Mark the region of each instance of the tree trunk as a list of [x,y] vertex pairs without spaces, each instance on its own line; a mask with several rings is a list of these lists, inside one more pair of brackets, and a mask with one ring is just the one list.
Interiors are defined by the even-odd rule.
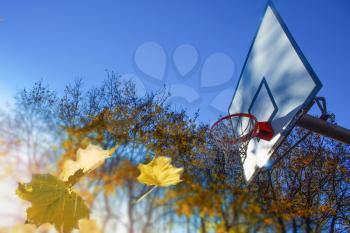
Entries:
[[146,212],[147,216],[146,214],[146,221],[144,227],[143,225],[142,233],[149,233],[151,229],[151,224],[153,209],[153,198],[149,201],[149,205],[146,207],[148,208]]
[[200,218],[201,229],[201,233],[206,233],[207,231],[206,230],[206,226],[205,221],[203,217]]
[[293,233],[297,233],[297,224],[295,219],[293,219],[292,222],[293,229]]
[[333,216],[330,227],[330,231],[328,232],[333,233],[334,233],[334,230],[336,221],[336,217],[334,216]]
[[307,233],[311,233],[312,231],[311,227],[311,223],[310,218],[306,217],[308,218],[305,218],[305,232]]
[[[271,175],[271,171],[268,171],[269,184],[270,184],[272,196],[273,198],[273,200],[277,201],[277,199],[275,194],[274,187]],[[286,233],[286,231],[283,219],[279,216],[278,215],[277,219],[282,233]]]
[[133,189],[132,182],[128,182],[128,190],[129,194],[128,207],[128,218],[129,224],[128,229],[128,233],[134,233],[134,227],[133,210],[134,206],[133,199]]
[[187,217],[186,215],[186,225],[187,233],[191,233],[190,228],[190,217]]
[[278,217],[278,222],[280,226],[281,231],[282,233],[286,233],[286,231],[283,219],[280,217]]

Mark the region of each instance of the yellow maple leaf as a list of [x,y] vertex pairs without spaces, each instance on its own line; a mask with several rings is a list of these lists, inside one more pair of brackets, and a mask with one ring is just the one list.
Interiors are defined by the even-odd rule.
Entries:
[[35,233],[36,231],[36,226],[32,224],[17,224],[10,228],[0,228],[0,232],[15,233]]
[[80,233],[102,233],[102,232],[99,227],[95,220],[88,219],[81,219],[79,222],[79,227]]
[[85,218],[89,218],[89,210],[80,196],[79,196],[71,189],[69,185],[58,179],[54,176],[47,174],[34,174],[31,183],[20,183],[15,193],[22,199],[31,202],[32,206],[27,209],[27,222],[39,226],[45,223],[52,223],[59,232],[67,233],[72,231],[72,229],[77,228],[79,219]]
[[104,163],[104,160],[112,155],[116,149],[116,146],[108,150],[104,150],[100,147],[96,145],[90,144],[85,149],[79,148],[77,152],[77,161],[69,160],[65,161],[62,171],[59,176],[59,180],[60,179],[65,182],[69,181],[69,178],[73,176],[79,171],[83,171],[81,175],[84,175],[95,169]]
[[183,171],[183,168],[177,168],[171,165],[171,159],[163,156],[161,156],[153,159],[150,163],[146,164],[142,164],[138,165],[138,169],[140,170],[141,174],[137,178],[138,181],[147,185],[154,186],[161,186],[165,187],[167,186],[174,185],[182,181],[180,177]]
[[54,227],[51,224],[47,223],[45,224],[44,224],[39,227],[38,227],[33,224],[17,224],[11,227],[1,228],[0,227],[0,232],[3,233],[50,233],[55,233],[57,232]]

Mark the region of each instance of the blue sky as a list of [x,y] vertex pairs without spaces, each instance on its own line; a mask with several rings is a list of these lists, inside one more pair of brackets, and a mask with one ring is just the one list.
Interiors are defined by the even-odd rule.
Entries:
[[[213,109],[211,105],[217,96],[221,94],[216,103],[226,106],[232,97],[230,88],[234,89],[249,48],[264,12],[266,1],[256,0],[235,1],[229,0],[214,1],[204,0],[157,0],[89,1],[85,0],[67,1],[34,1],[1,0],[0,5],[0,94],[2,104],[10,99],[17,90],[30,86],[36,81],[40,79],[59,92],[76,77],[83,77],[87,87],[98,86],[105,77],[105,69],[138,78],[147,90],[155,90],[164,84],[171,86],[172,90],[186,90],[187,98],[177,97],[173,99],[174,105],[187,108],[192,112],[199,107],[204,122],[212,121],[222,114],[218,109]],[[274,0],[275,5],[301,49],[323,84],[320,94],[327,98],[329,110],[335,113],[339,124],[350,128],[349,92],[350,78],[347,71],[350,66],[350,2],[346,0],[311,0],[307,1],[301,0],[288,1]],[[176,51],[181,51],[184,45],[191,45],[182,52],[190,58],[185,64],[174,59]],[[210,77],[216,75],[223,79],[216,84]],[[193,67],[185,66],[193,61]]]

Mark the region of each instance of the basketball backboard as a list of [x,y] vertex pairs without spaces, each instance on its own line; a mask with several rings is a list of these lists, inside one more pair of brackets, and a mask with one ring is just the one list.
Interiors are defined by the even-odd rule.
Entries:
[[243,162],[244,173],[247,181],[249,181],[259,169],[267,164],[271,156],[289,133],[303,112],[309,108],[312,102],[322,85],[316,75],[298,47],[284,23],[272,4],[268,4],[263,18],[250,49],[241,73],[229,110],[229,114],[242,113],[249,113],[255,116],[258,121],[267,121],[271,123],[275,135],[271,141],[260,140],[256,138],[252,139],[248,145],[246,158]]

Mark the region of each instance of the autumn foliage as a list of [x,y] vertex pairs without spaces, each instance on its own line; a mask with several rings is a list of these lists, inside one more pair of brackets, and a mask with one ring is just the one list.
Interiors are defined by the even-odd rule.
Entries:
[[[222,233],[245,232],[346,232],[350,226],[350,166],[349,147],[312,133],[294,149],[287,151],[296,142],[306,134],[303,130],[296,128],[275,154],[274,158],[283,157],[279,161],[266,167],[248,185],[244,180],[239,153],[235,151],[221,151],[208,135],[208,125],[198,123],[196,116],[188,116],[185,111],[177,111],[167,104],[167,94],[165,90],[142,97],[137,96],[132,83],[121,83],[116,74],[108,73],[108,77],[100,87],[84,91],[81,80],[67,86],[63,96],[59,97],[40,83],[35,85],[32,90],[22,92],[17,100],[18,107],[30,104],[31,108],[21,108],[14,119],[30,120],[24,111],[32,111],[37,124],[30,125],[36,134],[41,127],[50,136],[48,129],[53,129],[54,140],[47,144],[56,148],[52,153],[48,150],[30,157],[28,174],[47,173],[52,175],[33,175],[31,182],[19,184],[18,194],[22,199],[33,202],[26,216],[29,223],[40,225],[46,222],[36,216],[45,203],[49,205],[55,196],[32,196],[39,191],[38,186],[43,185],[59,196],[57,204],[66,203],[75,198],[80,200],[71,207],[79,209],[78,215],[69,217],[72,211],[63,208],[52,222],[58,231],[67,232],[74,228],[79,229],[99,228],[95,231],[136,233],[161,232],[215,232]],[[1,140],[5,146],[6,153],[25,143],[30,137],[17,139],[16,135]],[[95,222],[79,223],[79,219],[93,216]],[[91,151],[85,158],[92,157],[94,161],[84,162],[83,152]],[[62,220],[68,217],[67,226]],[[34,214],[33,209],[40,210]]]

